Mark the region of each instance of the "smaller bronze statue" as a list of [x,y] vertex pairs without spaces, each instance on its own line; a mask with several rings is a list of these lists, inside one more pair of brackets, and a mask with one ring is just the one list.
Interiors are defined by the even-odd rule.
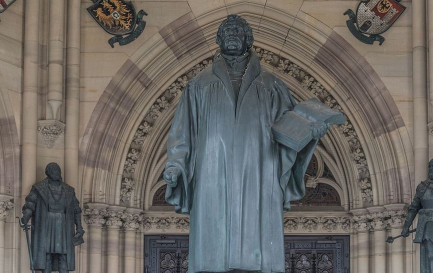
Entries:
[[81,210],[73,188],[62,181],[61,170],[57,163],[50,163],[46,166],[45,173],[47,176],[45,179],[35,184],[26,198],[26,202],[22,209],[23,216],[20,220],[22,225],[26,230],[28,221],[31,219],[31,244],[29,247],[30,257],[32,270],[40,270],[45,273],[56,271],[60,273],[64,273],[75,270],[75,263],[74,246],[84,242],[82,237],[84,232],[81,222]]
[[414,243],[418,243],[421,244],[420,267],[420,273],[433,273],[433,159],[430,161],[428,166],[429,170],[428,180],[421,182],[417,187],[415,196],[411,204],[408,209],[408,214],[401,233],[402,237],[408,237],[411,232],[409,229],[417,213],[419,216]]

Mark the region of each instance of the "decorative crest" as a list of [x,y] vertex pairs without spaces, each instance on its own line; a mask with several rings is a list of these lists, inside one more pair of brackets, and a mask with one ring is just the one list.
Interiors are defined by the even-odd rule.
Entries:
[[348,28],[357,39],[367,44],[372,44],[376,41],[378,41],[380,45],[384,42],[385,38],[380,35],[389,29],[400,16],[406,8],[400,4],[400,0],[368,0],[366,1],[361,1],[357,8],[356,14],[350,9],[345,12],[344,15],[348,15],[350,19],[346,21]]
[[16,0],[0,0],[0,13],[4,12],[9,6],[13,4]]
[[144,30],[146,23],[142,17],[148,14],[141,9],[137,14],[132,3],[128,1],[120,0],[91,0],[95,3],[87,9],[89,13],[98,24],[108,33],[115,36],[107,40],[111,47],[114,47],[114,43],[118,42],[122,46],[130,43],[136,39]]

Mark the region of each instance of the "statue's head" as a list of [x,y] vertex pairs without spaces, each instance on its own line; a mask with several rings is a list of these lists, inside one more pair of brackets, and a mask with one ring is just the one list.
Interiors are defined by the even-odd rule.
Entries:
[[45,173],[49,179],[56,181],[62,181],[61,172],[60,166],[56,163],[52,162],[53,163],[50,163],[46,166]]
[[433,180],[433,159],[429,161],[428,168],[428,176],[430,180]]
[[254,40],[252,30],[246,20],[237,15],[232,14],[227,16],[227,18],[220,25],[217,33],[216,42],[219,46],[223,54],[235,56],[239,56],[243,54],[249,50],[252,46]]

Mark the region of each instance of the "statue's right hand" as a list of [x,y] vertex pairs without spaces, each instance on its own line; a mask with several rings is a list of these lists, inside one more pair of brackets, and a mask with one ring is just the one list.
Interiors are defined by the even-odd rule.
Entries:
[[401,236],[406,237],[410,236],[409,235],[409,228],[404,227],[401,233]]
[[29,210],[27,209],[23,211],[23,215],[21,219],[20,218],[21,224],[23,224],[24,225],[28,223],[32,215],[32,212]]
[[20,222],[20,224],[24,225],[28,223],[29,220],[30,219],[24,216],[20,219],[21,224]]
[[167,184],[171,187],[176,187],[178,178],[181,174],[181,172],[179,168],[175,167],[167,167],[164,172],[163,177]]

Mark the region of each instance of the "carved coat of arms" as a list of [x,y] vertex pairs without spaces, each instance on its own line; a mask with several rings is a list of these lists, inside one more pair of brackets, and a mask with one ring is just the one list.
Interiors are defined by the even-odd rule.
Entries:
[[121,46],[127,44],[133,41],[141,34],[145,27],[146,23],[143,19],[143,15],[148,15],[141,9],[137,14],[132,3],[124,0],[92,0],[95,4],[87,8],[87,9],[90,14],[99,25],[108,33],[115,36],[108,40],[111,47],[114,47],[114,43],[118,42]]
[[17,0],[0,0],[0,13],[4,12],[8,7],[16,1]]
[[356,38],[365,43],[372,44],[377,40],[381,46],[385,39],[380,35],[389,29],[400,16],[406,8],[400,4],[400,0],[368,0],[366,1],[361,1],[357,8],[356,15],[351,9],[347,10],[344,14],[349,16],[351,18],[346,21],[349,29]]

